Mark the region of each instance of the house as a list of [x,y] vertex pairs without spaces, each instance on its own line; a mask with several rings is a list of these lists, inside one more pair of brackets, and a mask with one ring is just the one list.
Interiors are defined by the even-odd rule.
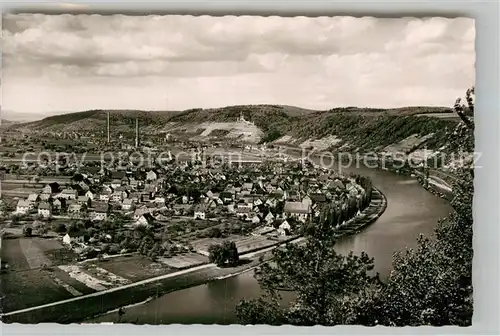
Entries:
[[158,176],[157,175],[154,171],[150,170],[152,171],[148,171],[146,175],[146,181],[153,181],[157,180]]
[[116,170],[111,173],[111,178],[115,180],[120,180],[126,177],[126,171],[122,170]]
[[223,192],[221,192],[219,196],[221,200],[225,203],[228,203],[233,201],[233,194],[231,192],[225,191]]
[[62,241],[64,241],[62,242],[68,245],[70,245],[72,241],[71,236],[70,238],[69,234],[67,234],[63,237]]
[[85,194],[85,196],[89,198],[91,201],[94,200],[95,195],[94,194],[92,191],[88,190]]
[[84,191],[86,192],[87,191],[90,189],[88,185],[83,181],[82,181],[78,183],[79,187]]
[[67,188],[69,189],[65,189],[60,193],[59,197],[68,200],[76,200],[78,196],[77,191],[71,188]]
[[40,201],[49,201],[51,198],[51,194],[49,193],[43,193],[41,194],[40,195]]
[[130,210],[132,209],[134,205],[134,201],[131,199],[125,199],[122,203],[121,208],[122,206],[122,210]]
[[52,193],[52,189],[50,185],[48,184],[42,189],[42,193],[45,194],[50,194]]
[[323,203],[327,201],[326,195],[322,193],[311,193],[309,196],[313,203]]
[[268,212],[266,216],[264,217],[264,221],[268,224],[270,224],[274,222],[275,220],[275,216],[271,213],[273,212]]
[[111,188],[115,189],[121,186],[122,184],[121,179],[115,179],[111,181]]
[[123,200],[123,196],[122,192],[118,191],[115,191],[110,197],[110,201],[115,202],[122,202]]
[[283,214],[284,218],[294,218],[302,222],[304,222],[308,219],[310,214],[311,214],[311,208],[309,204],[301,202],[294,202],[286,201],[284,207]]
[[236,211],[236,215],[239,219],[244,220],[248,220],[248,219],[253,217],[252,209],[250,208],[237,208]]
[[52,212],[52,210],[50,204],[47,202],[41,202],[38,208],[38,214],[43,217],[50,217]]
[[80,213],[82,209],[82,205],[77,203],[73,203],[75,204],[70,204],[68,208],[68,213],[73,214],[78,214]]
[[136,226],[148,226],[152,225],[154,221],[154,217],[149,213],[145,213],[138,218],[135,223]]
[[289,223],[285,220],[279,225],[278,229],[278,233],[283,236],[290,235],[291,227]]
[[103,190],[101,194],[99,196],[99,200],[102,201],[108,202],[110,199],[110,195],[111,197],[112,192],[108,190]]
[[121,180],[122,187],[123,186],[125,186],[130,184],[130,181],[128,177],[126,176],[124,176]]
[[109,205],[106,203],[99,202],[94,204],[94,207],[90,214],[90,218],[95,221],[101,221],[106,220],[108,215],[109,209]]
[[86,207],[90,207],[91,205],[91,199],[86,196],[78,196],[77,201],[78,204],[85,205]]
[[18,204],[17,202],[16,212],[20,214],[27,214],[30,210],[32,207],[32,203],[27,200],[19,200]]
[[251,191],[253,188],[253,183],[243,183],[242,188],[243,191]]
[[156,196],[154,199],[154,203],[160,204],[161,205],[166,203],[166,199],[164,197]]
[[134,220],[138,221],[137,220],[143,215],[151,212],[151,209],[147,208],[146,206],[142,206],[142,207],[136,209],[134,213]]
[[198,219],[205,220],[206,218],[206,209],[205,207],[201,205],[197,205],[194,210],[194,219]]
[[100,193],[107,193],[111,194],[113,191],[113,190],[110,185],[106,184],[105,183],[102,187],[102,192]]
[[257,224],[261,222],[261,218],[260,220],[259,216],[255,215],[251,218],[252,223]]
[[37,202],[39,198],[39,195],[34,193],[30,194],[29,193],[27,200],[30,202]]
[[61,209],[62,205],[60,200],[58,199],[57,199],[53,201],[52,205],[53,209]]
[[313,202],[312,203],[312,199],[309,196],[305,195],[307,196],[303,197],[302,202],[303,204],[307,204],[308,207],[311,207]]

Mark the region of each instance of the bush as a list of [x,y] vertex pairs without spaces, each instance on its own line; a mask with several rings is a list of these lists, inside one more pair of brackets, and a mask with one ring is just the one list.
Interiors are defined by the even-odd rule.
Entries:
[[26,237],[30,237],[32,236],[32,232],[33,230],[31,226],[27,225],[26,224],[23,228],[23,235]]

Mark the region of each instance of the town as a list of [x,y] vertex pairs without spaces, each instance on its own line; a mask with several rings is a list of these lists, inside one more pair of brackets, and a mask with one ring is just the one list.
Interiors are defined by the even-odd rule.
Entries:
[[[260,148],[244,147],[231,160],[215,154],[218,146],[206,144],[193,149],[191,145],[176,145],[181,148],[191,148],[182,155],[155,153],[146,164],[135,161],[133,156],[116,155],[120,160],[101,162],[90,161],[68,162],[63,166],[54,159],[7,165],[3,170],[3,185],[18,187],[4,190],[0,209],[4,224],[2,244],[5,256],[14,253],[26,258],[27,263],[13,264],[10,257],[2,263],[4,283],[16,294],[3,299],[4,311],[14,310],[99,291],[214,262],[222,268],[231,262],[214,255],[215,247],[234,246],[238,255],[265,250],[298,238],[308,224],[318,220],[324,204],[334,204],[338,209],[338,228],[361,212],[371,201],[372,189],[369,179],[358,176],[344,176],[306,161],[280,156],[263,148],[249,160],[247,155]],[[43,290],[44,294],[27,299],[11,286],[36,291]],[[39,170],[43,166],[43,175],[28,175]],[[246,150],[247,159],[242,158]]]

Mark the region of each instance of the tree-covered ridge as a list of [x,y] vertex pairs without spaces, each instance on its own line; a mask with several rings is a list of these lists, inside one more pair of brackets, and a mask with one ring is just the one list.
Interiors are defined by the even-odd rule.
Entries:
[[429,113],[446,113],[451,109],[435,107],[411,107],[395,109],[378,109],[351,107],[337,108],[324,111],[313,111],[290,106],[278,105],[238,105],[208,109],[193,109],[182,111],[99,110],[95,110],[52,116],[39,121],[23,124],[13,125],[13,127],[39,131],[58,132],[75,131],[98,132],[105,136],[107,115],[109,111],[112,132],[128,133],[134,132],[135,120],[138,119],[142,131],[150,133],[169,129],[173,124],[198,124],[210,122],[237,122],[241,115],[248,121],[253,123],[263,131],[262,142],[271,142],[287,135],[303,141],[313,138],[319,138],[335,135],[343,140],[339,145],[346,143],[364,149],[372,149],[399,141],[413,134],[436,133],[432,146],[438,148],[446,142],[446,131],[455,127],[459,119],[442,119],[424,116]]

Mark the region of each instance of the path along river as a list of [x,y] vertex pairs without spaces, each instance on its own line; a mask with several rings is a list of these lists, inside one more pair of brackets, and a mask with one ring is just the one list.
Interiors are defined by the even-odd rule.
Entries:
[[[375,258],[376,270],[385,278],[391,269],[392,254],[408,247],[414,247],[419,234],[431,235],[439,219],[448,215],[451,210],[448,202],[424,190],[414,178],[398,175],[390,172],[362,167],[343,168],[342,172],[359,174],[371,177],[375,186],[385,194],[388,204],[386,211],[378,220],[357,235],[343,238],[337,245],[337,252],[346,253],[352,250],[357,254],[363,251]],[[172,323],[191,324],[195,323],[212,324],[228,324],[236,322],[234,311],[236,304],[243,298],[254,298],[259,296],[260,290],[251,270],[237,276],[216,281],[167,294],[144,304],[128,308],[120,321],[125,323],[134,322],[144,324],[167,324]],[[118,314],[113,312],[86,322],[117,322]],[[284,300],[291,300],[291,295],[284,295]]]

